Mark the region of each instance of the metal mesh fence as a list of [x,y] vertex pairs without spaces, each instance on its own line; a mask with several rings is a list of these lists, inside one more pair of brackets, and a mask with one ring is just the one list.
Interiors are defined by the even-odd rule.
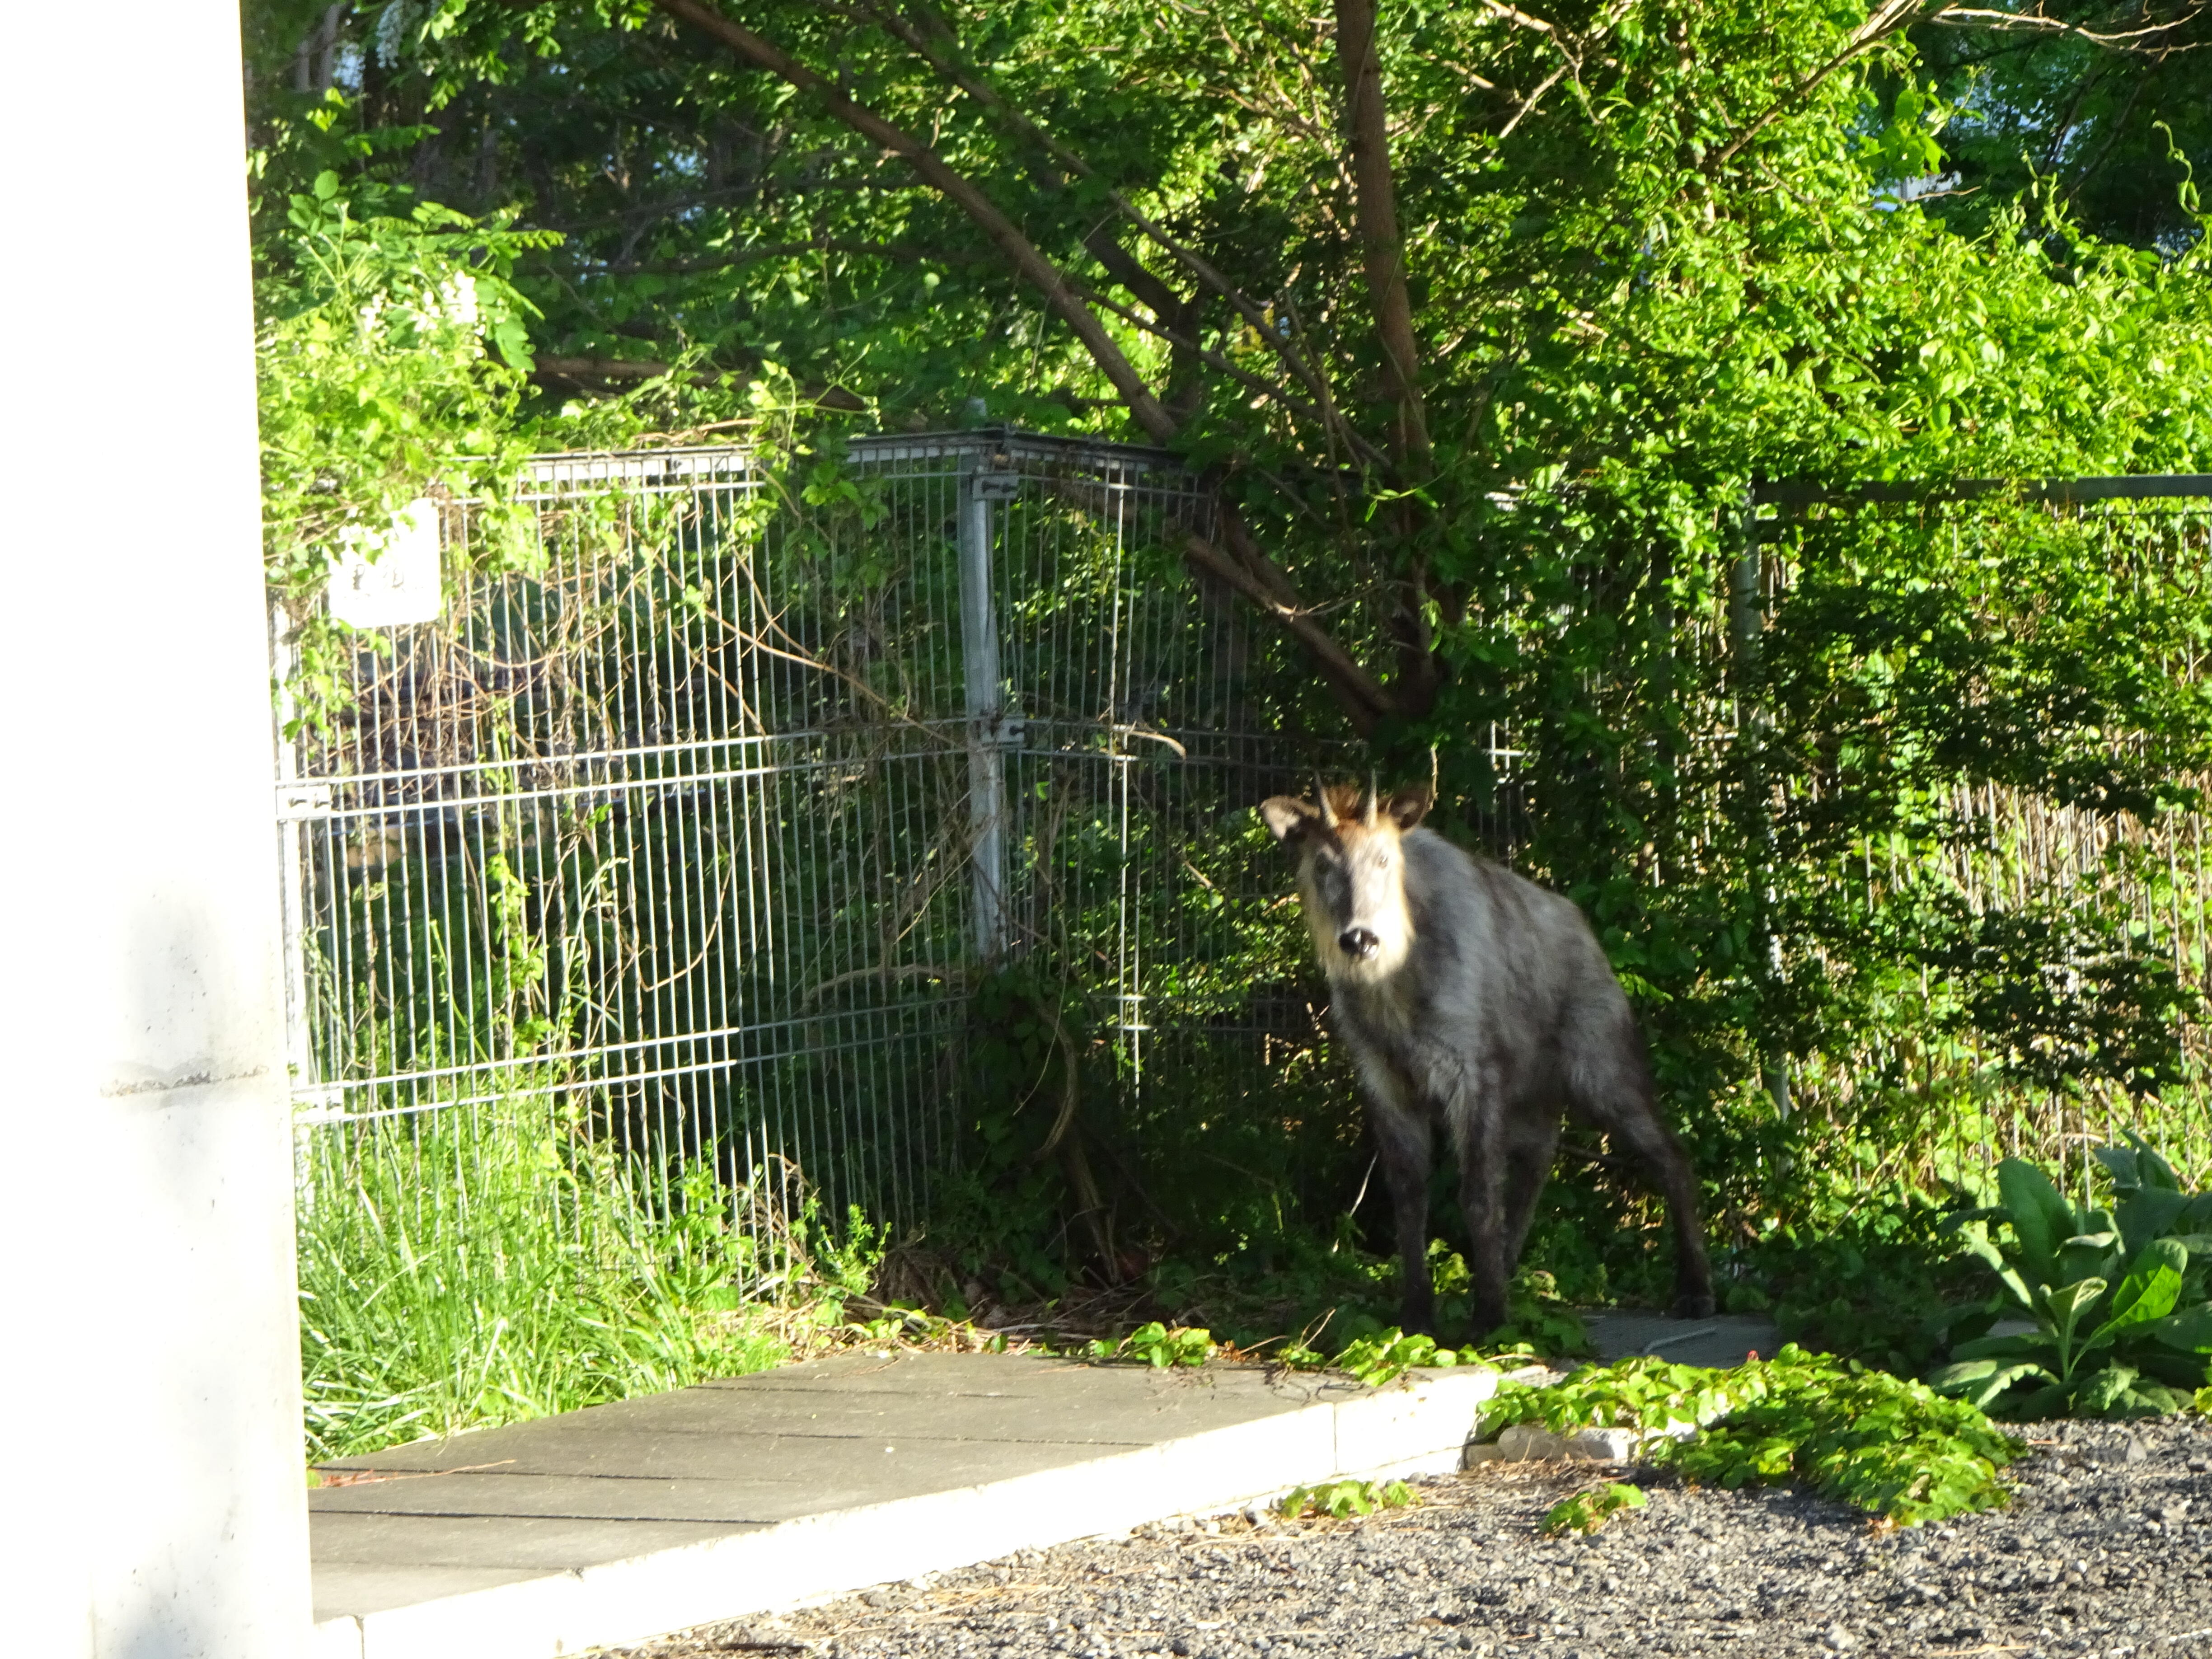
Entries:
[[757,1211],[788,1209],[799,1170],[830,1210],[910,1218],[958,1152],[963,1002],[981,964],[1040,955],[1093,999],[1126,1107],[1167,1061],[1255,1079],[1285,1049],[1311,1045],[1315,1017],[1282,972],[1281,882],[1244,809],[1295,781],[1312,752],[1283,736],[1282,711],[1300,678],[1279,646],[1176,572],[1176,541],[1206,523],[1207,501],[1166,455],[988,431],[862,441],[799,484],[730,448],[542,458],[524,491],[537,528],[525,557],[489,556],[471,503],[444,507],[447,601],[442,617],[366,640],[335,720],[281,747],[293,1069],[306,1201],[360,1188],[365,1159],[398,1169],[407,1201],[465,1211],[470,1192],[536,1158],[557,1203],[580,1145],[612,1151],[660,1204],[682,1203],[686,1170]]
[[[1242,1099],[1238,1132],[1304,1148],[1281,1165],[1346,1162],[1348,1079],[1322,1078],[1319,1008],[1279,860],[1248,809],[1345,755],[1289,647],[1181,570],[1179,538],[1208,526],[1209,499],[1164,453],[988,431],[857,440],[838,463],[771,470],[727,447],[543,458],[523,493],[535,528],[521,556],[494,553],[472,503],[445,506],[446,611],[364,642],[333,723],[283,746],[292,1047],[303,1200],[422,1206],[465,1227],[471,1204],[525,1179],[556,1208],[616,1178],[665,1211],[710,1199],[749,1226],[789,1216],[801,1189],[893,1222],[921,1214],[977,1117],[965,1044],[971,994],[991,964],[1025,961],[1086,1001],[1119,1133],[1202,1204],[1209,1158],[1243,1194],[1258,1183],[1208,1110]],[[1619,667],[1592,671],[1590,709],[1650,748],[1607,784],[1649,832],[1624,860],[1638,883],[1766,917],[1765,1007],[1802,1010],[1794,1058],[1747,1053],[1821,1147],[1820,1118],[1893,1175],[1938,1179],[2018,1151],[2085,1173],[2087,1149],[2137,1123],[2199,1167],[2212,1167],[2203,1030],[2184,1034],[2194,1082],[2152,1101],[2087,1067],[2064,1087],[2036,1081],[2084,1047],[2100,974],[2154,957],[2197,993],[2211,991],[2203,813],[2079,802],[1960,773],[1913,798],[1911,822],[1839,832],[1828,766],[1837,711],[1768,707],[1814,654],[1860,649],[1822,636],[1808,586],[1836,580],[1864,538],[1903,536],[1965,568],[2009,536],[2058,537],[2072,565],[2201,615],[2212,510],[2203,481],[2118,480],[2039,504],[1863,500],[1788,503],[1711,581],[1679,582],[1668,564],[1592,570],[1572,607],[1627,620]],[[1481,734],[1494,787],[1462,828],[1511,860],[1589,773],[1534,720]],[[1961,939],[1990,917],[2032,939],[2002,964],[2060,1024],[2017,1033],[1971,1007],[1972,976],[1910,931],[1943,907]],[[2202,639],[2182,630],[2158,672],[2190,696],[2204,680]],[[2113,729],[2081,741],[2142,754],[2146,732]],[[1886,928],[1901,945],[1887,976],[1867,969]]]

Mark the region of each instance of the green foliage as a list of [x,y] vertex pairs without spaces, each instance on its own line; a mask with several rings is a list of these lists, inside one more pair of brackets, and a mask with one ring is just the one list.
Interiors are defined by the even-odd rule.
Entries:
[[374,557],[400,510],[421,497],[445,503],[471,496],[489,504],[481,519],[482,556],[495,563],[528,558],[527,520],[510,505],[526,447],[516,415],[531,361],[525,323],[532,308],[509,281],[516,258],[558,239],[496,221],[483,224],[432,204],[390,213],[388,192],[368,191],[368,210],[358,210],[337,172],[325,170],[285,202],[283,223],[258,244],[257,338],[265,559],[270,594],[291,613],[301,719],[319,724],[333,696],[349,630],[312,610],[335,556],[350,542]]
[[1981,1268],[1943,1223],[1971,1201],[1960,1197],[1940,1201],[1908,1186],[1864,1194],[1847,1208],[1825,1207],[1797,1220],[1771,1223],[1756,1238],[1729,1249],[1722,1259],[1723,1309],[1733,1313],[1771,1312],[1782,1339],[1904,1375],[1917,1375],[1946,1353],[1947,1331],[1928,1311],[1962,1298],[1974,1285]]
[[1353,1340],[1338,1353],[1332,1364],[1372,1387],[1380,1387],[1416,1367],[1449,1367],[1458,1365],[1461,1357],[1455,1350],[1439,1347],[1432,1338],[1425,1334],[1405,1335],[1395,1327],[1375,1334]]
[[1158,1322],[1150,1322],[1137,1328],[1117,1343],[1096,1340],[1089,1345],[1090,1356],[1095,1358],[1126,1358],[1141,1361],[1156,1369],[1201,1366],[1216,1355],[1218,1347],[1206,1329],[1167,1327]]
[[[1959,1218],[1966,1248],[1994,1273],[1999,1287],[1985,1304],[1954,1310],[1953,1328],[1966,1334],[1952,1346],[1953,1362],[1931,1375],[1935,1387],[2009,1417],[2091,1416],[2117,1419],[2159,1414],[2183,1408],[2212,1368],[2212,1291],[2208,1291],[2208,1257],[2212,1257],[2212,1194],[2185,1194],[2170,1164],[2138,1136],[2130,1133],[2126,1145],[2099,1149],[2114,1194],[2111,1210],[2070,1204],[2039,1169],[2021,1159],[2008,1158],[1998,1170],[2002,1204]],[[2000,1314],[2033,1321],[2032,1332],[1986,1334]],[[2009,1249],[1989,1238],[1990,1223],[2010,1227]]]
[[1368,1515],[1378,1510],[1409,1506],[1419,1500],[1405,1481],[1365,1482],[1347,1479],[1316,1486],[1296,1487],[1278,1502],[1277,1515],[1288,1521],[1310,1515],[1340,1519]]
[[1588,1369],[1548,1389],[1506,1382],[1480,1412],[1476,1434],[1486,1440],[1510,1424],[1537,1421],[1556,1434],[1586,1427],[1628,1427],[1644,1431],[1644,1458],[1694,1481],[1727,1486],[1793,1481],[1907,1526],[2006,1501],[1996,1473],[2023,1449],[1969,1404],[1939,1397],[1923,1384],[1811,1355],[1791,1345],[1770,1359],[1715,1371],[1644,1358]]
[[793,1331],[837,1324],[846,1299],[865,1289],[880,1248],[860,1217],[839,1240],[809,1208],[793,1235],[776,1242],[735,1224],[744,1198],[719,1188],[710,1170],[690,1170],[667,1205],[649,1197],[635,1168],[521,1097],[484,1110],[462,1107],[359,1127],[346,1140],[314,1143],[298,1225],[302,1369],[310,1458],[360,1455],[399,1442],[506,1423],[762,1369],[787,1358]]
[[1525,1353],[1533,1357],[1571,1358],[1594,1352],[1582,1316],[1560,1297],[1553,1274],[1540,1269],[1525,1267],[1516,1273],[1508,1286],[1507,1317],[1504,1324],[1484,1337],[1484,1350],[1488,1354]]
[[1641,1489],[1631,1484],[1611,1482],[1596,1490],[1576,1493],[1551,1507],[1541,1527],[1547,1536],[1558,1536],[1569,1532],[1588,1534],[1595,1533],[1609,1520],[1621,1512],[1645,1508],[1649,1501]]
[[1486,1442],[1512,1424],[1537,1422],[1556,1435],[1586,1427],[1624,1427],[1655,1433],[1704,1425],[1718,1419],[1747,1396],[1739,1373],[1674,1364],[1649,1356],[1579,1370],[1555,1385],[1540,1385],[1502,1380],[1496,1394],[1479,1408],[1474,1437]]
[[2063,191],[2085,225],[2096,234],[2148,251],[2168,252],[2201,234],[2178,187],[2189,177],[2188,160],[2212,154],[2212,82],[2203,47],[2212,33],[2202,11],[2185,7],[2142,15],[2163,25],[2142,53],[2107,51],[2072,30],[2021,32],[1956,18],[1920,32],[1915,43],[1936,83],[1955,104],[1942,143],[1950,179],[1935,210],[1971,224],[1983,202],[2010,199],[2044,178]]
[[2008,1498],[1996,1473],[2025,1449],[1970,1405],[1936,1395],[1927,1386],[1848,1363],[1826,1361],[1789,1346],[1776,1358],[1722,1372],[1740,1401],[1693,1437],[1649,1448],[1647,1456],[1692,1480],[1729,1487],[1791,1480],[1902,1525],[1911,1526],[2002,1505]]

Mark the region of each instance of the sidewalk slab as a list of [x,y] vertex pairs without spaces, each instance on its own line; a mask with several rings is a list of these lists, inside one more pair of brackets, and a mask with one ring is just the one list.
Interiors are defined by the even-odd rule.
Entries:
[[1771,1358],[1782,1343],[1772,1321],[1759,1316],[1717,1315],[1704,1320],[1681,1320],[1663,1314],[1629,1310],[1608,1310],[1583,1314],[1584,1325],[1600,1358],[1608,1361],[1638,1355],[1653,1354],[1672,1363],[1723,1369],[1743,1364],[1752,1353]]
[[1223,1366],[1165,1371],[1016,1355],[857,1353],[324,1466],[346,1482],[310,1493],[319,1659],[541,1659],[623,1643],[1182,1514],[1228,1508],[1302,1483],[1454,1470],[1496,1375],[1485,1370],[1425,1371],[1377,1391],[1346,1379]]

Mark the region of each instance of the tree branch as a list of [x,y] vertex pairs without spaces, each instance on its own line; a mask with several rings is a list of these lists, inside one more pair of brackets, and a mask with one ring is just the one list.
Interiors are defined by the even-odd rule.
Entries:
[[[1267,324],[1264,309],[1233,284],[1208,260],[1178,240],[1101,178],[1088,160],[1006,100],[989,82],[948,56],[909,21],[878,5],[863,3],[859,9],[998,119],[1018,138],[1034,146],[1067,175],[1096,184],[1117,213],[1237,311],[1301,380],[1314,387],[1316,374]],[[1102,228],[1085,238],[1085,246],[1115,280],[1166,322],[1189,305]]]
[[1938,27],[1958,28],[1984,28],[1997,33],[2055,34],[2070,36],[2106,49],[2160,58],[2176,52],[2194,50],[2200,43],[2168,44],[2154,39],[2186,27],[2203,13],[2206,6],[2198,0],[2178,17],[2131,29],[2101,31],[2043,15],[2039,9],[2018,13],[1986,9],[1944,5],[1924,21]]
[[[1119,394],[1142,430],[1164,444],[1172,439],[1177,424],[1107,331],[1089,301],[1064,272],[1042,253],[989,198],[926,145],[847,95],[773,43],[696,0],[651,0],[656,9],[723,44],[743,58],[820,100],[830,116],[907,164],[969,217],[1034,286],[1077,337]],[[1233,558],[1194,532],[1186,541],[1187,561],[1242,593],[1305,647],[1363,732],[1395,708],[1392,696],[1317,623],[1285,574],[1254,544],[1232,510],[1224,504],[1225,531],[1238,556]]]
[[1728,162],[1764,130],[1814,91],[1835,72],[1922,19],[1929,0],[1885,0],[1854,33],[1843,48],[1814,72],[1801,80],[1705,164],[1709,173]]
[[[1269,617],[1309,650],[1321,671],[1342,696],[1358,729],[1365,736],[1377,720],[1396,710],[1392,696],[1297,600],[1294,588],[1288,597],[1208,540],[1191,532],[1182,549],[1188,564],[1228,586]],[[1269,563],[1267,569],[1287,587],[1279,570]]]
[[832,117],[902,160],[969,217],[1022,276],[1042,292],[1050,307],[1073,332],[1125,403],[1137,425],[1156,441],[1166,442],[1173,436],[1176,423],[1066,276],[988,197],[925,144],[846,95],[823,76],[763,38],[696,0],[651,0],[658,9],[723,44],[743,58],[818,100]]
[[1418,350],[1413,329],[1403,246],[1400,237],[1388,140],[1387,115],[1374,35],[1375,13],[1372,0],[1335,0],[1336,45],[1346,87],[1346,116],[1355,185],[1353,212],[1386,369],[1386,385],[1397,411],[1397,446],[1402,470],[1409,478],[1428,469],[1431,452],[1419,386]]

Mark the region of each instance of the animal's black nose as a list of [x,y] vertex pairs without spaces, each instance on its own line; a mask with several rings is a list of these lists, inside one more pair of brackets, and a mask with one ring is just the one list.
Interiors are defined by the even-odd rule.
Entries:
[[1374,956],[1379,943],[1377,936],[1370,931],[1363,927],[1352,927],[1340,933],[1337,941],[1341,950],[1354,959],[1364,960]]

